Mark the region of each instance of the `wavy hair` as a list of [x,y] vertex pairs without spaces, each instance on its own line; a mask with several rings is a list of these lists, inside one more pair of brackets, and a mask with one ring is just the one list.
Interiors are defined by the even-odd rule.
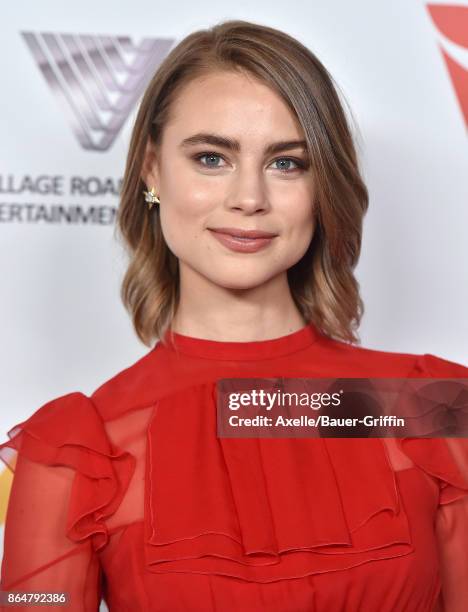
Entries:
[[316,184],[316,222],[314,234],[308,249],[301,259],[287,271],[289,285],[294,301],[305,320],[312,323],[325,335],[349,343],[360,342],[357,332],[364,310],[354,270],[360,255],[363,218],[368,206],[368,192],[360,173],[355,146],[334,80],[316,56],[298,40],[277,29],[241,20],[229,20],[190,34],[172,49],[157,69],[142,98],[133,128],[122,185],[120,206],[117,212],[116,229],[129,258],[120,293],[124,306],[131,315],[136,335],[149,347],[154,339],[163,340],[166,331],[170,330],[179,300],[179,271],[177,258],[169,249],[162,234],[158,205],[148,211],[142,193],[146,186],[142,178],[146,146],[150,140],[158,146],[173,103],[182,87],[201,76],[218,70],[246,71],[267,85],[284,99],[302,127]]

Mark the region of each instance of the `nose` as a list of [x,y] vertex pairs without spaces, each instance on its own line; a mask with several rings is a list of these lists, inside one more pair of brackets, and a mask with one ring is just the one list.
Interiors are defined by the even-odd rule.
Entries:
[[270,207],[265,179],[261,170],[255,168],[253,162],[243,167],[239,167],[238,171],[233,174],[231,186],[226,201],[227,207],[231,210],[237,210],[242,211],[247,214],[252,214],[266,212]]

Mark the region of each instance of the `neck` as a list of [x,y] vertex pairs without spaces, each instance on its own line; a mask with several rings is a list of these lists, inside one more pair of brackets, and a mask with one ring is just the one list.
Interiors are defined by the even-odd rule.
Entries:
[[286,272],[261,285],[251,288],[228,288],[217,285],[192,272],[180,275],[180,298],[172,324],[172,331],[188,336],[228,342],[249,342],[277,338],[297,331],[305,326],[306,322],[294,302],[289,286]]

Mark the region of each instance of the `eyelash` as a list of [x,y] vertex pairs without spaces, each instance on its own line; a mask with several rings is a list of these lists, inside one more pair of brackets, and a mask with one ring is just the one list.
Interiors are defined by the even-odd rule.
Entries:
[[[272,161],[272,164],[280,160],[286,160],[291,161],[299,167],[291,169],[283,170],[279,169],[281,173],[287,174],[295,172],[302,170],[306,168],[307,164],[301,160],[291,157],[280,157]],[[213,166],[209,166],[200,162],[201,158],[210,156],[222,158],[225,161],[223,156],[217,153],[211,151],[209,152],[204,152],[196,155],[192,158],[203,166],[203,167],[208,168],[216,169],[219,167]]]

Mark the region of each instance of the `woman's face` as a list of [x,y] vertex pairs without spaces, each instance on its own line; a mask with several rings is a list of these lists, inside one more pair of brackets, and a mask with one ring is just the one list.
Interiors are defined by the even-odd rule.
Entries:
[[[148,188],[154,187],[160,201],[160,216],[163,235],[169,248],[179,260],[181,285],[189,290],[201,280],[229,289],[251,289],[275,280],[302,258],[310,243],[314,230],[314,180],[310,170],[305,144],[280,145],[273,151],[266,148],[280,142],[303,141],[302,129],[284,101],[272,90],[251,76],[233,72],[215,72],[186,84],[172,105],[170,121],[165,125],[159,149],[148,146],[143,177]],[[216,238],[211,229],[223,227],[271,232],[276,235],[268,245],[253,252],[240,252],[232,250]],[[235,147],[216,141],[215,137],[235,142]]]

